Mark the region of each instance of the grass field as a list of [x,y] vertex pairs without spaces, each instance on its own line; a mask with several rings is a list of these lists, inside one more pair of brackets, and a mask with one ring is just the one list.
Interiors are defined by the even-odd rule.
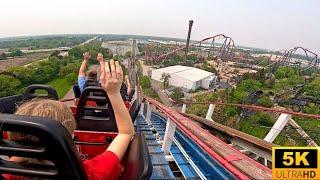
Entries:
[[47,83],[46,84],[51,86],[56,89],[57,93],[58,93],[59,99],[63,98],[70,89],[72,85],[69,85],[69,84],[66,79],[67,78],[58,77],[56,78],[51,81]]
[[0,72],[7,70],[7,68],[11,67],[12,66],[22,66],[35,61],[41,60],[48,57],[51,54],[47,52],[44,53],[35,53],[27,54],[23,57],[16,58],[5,60],[0,60]]

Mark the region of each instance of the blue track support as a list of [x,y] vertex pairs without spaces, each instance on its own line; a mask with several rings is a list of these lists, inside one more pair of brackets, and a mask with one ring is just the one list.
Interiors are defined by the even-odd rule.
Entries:
[[[198,145],[189,138],[182,132],[178,128],[175,134],[175,137],[183,148],[191,158],[200,170],[204,176],[208,179],[236,179],[236,177],[234,176],[207,153]],[[190,170],[190,166],[186,165],[185,159],[180,151],[179,154],[177,146],[173,145],[170,150],[170,151],[174,158],[181,171],[183,172],[186,177],[191,177],[187,179],[191,179],[194,174],[194,169]],[[154,113],[151,116],[151,122],[155,122],[162,124],[156,129],[158,132],[165,129],[166,119]]]
[[[198,175],[189,162],[184,156],[178,147],[177,147],[174,142],[171,147],[170,152],[178,167],[182,173],[185,179],[195,179],[199,177]],[[156,124],[154,127],[158,134],[161,138],[162,139],[164,138],[165,126],[164,122],[160,119],[154,114],[152,114],[151,117],[151,121],[152,125]]]
[[156,140],[156,138],[154,134],[151,129],[143,117],[139,115],[136,120],[135,122],[136,130],[142,132],[146,138],[147,143],[150,156],[151,156],[151,160],[153,168],[152,174],[150,179],[175,179],[175,178],[170,168],[168,163],[165,158],[163,151],[161,150],[161,146]]

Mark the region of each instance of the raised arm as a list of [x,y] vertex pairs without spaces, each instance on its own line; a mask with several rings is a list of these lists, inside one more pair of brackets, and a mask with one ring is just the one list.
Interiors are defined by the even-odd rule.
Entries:
[[125,78],[127,86],[127,95],[129,96],[131,92],[131,85],[128,75],[126,75]]
[[107,150],[111,151],[117,155],[120,161],[121,161],[135,132],[134,133],[134,128],[132,120],[128,111],[126,108],[124,103],[120,94],[120,90],[123,79],[123,72],[121,67],[118,61],[114,62],[114,60],[110,60],[110,65],[106,62],[105,69],[105,83],[101,84],[104,89],[107,93],[113,108],[118,129],[119,133],[109,146]]
[[87,67],[90,57],[90,56],[89,52],[85,52],[84,54],[83,52],[83,60],[79,70],[79,75],[77,76],[81,77],[85,77],[85,71]]
[[100,82],[101,84],[105,83],[105,60],[103,59],[103,55],[102,53],[98,53],[97,58],[98,63],[99,61],[100,67],[100,73],[101,71],[100,78]]

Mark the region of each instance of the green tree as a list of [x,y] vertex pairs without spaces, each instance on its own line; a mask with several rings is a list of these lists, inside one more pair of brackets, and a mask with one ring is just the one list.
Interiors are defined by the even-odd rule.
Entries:
[[257,114],[253,114],[247,117],[242,121],[241,120],[239,126],[240,126],[239,130],[246,133],[250,134],[256,137],[263,138],[267,135],[265,134],[269,131],[266,129],[261,127],[261,126],[265,126],[272,127],[272,126],[274,123],[274,122],[270,116],[269,114],[265,113],[255,113]]
[[276,79],[281,79],[290,77],[296,74],[294,69],[290,67],[280,66],[282,67],[280,67],[276,70],[275,75]]
[[257,90],[261,88],[262,86],[262,85],[259,81],[252,79],[248,79],[241,81],[237,86],[237,91],[238,89],[244,91]]
[[266,96],[262,97],[260,100],[259,98],[259,102],[258,100],[259,104],[265,107],[269,107],[267,108],[273,107],[274,104],[273,103],[270,99],[269,97]]
[[45,83],[51,80],[56,76],[55,73],[54,69],[52,67],[48,66],[41,66],[37,68],[35,72],[35,82],[38,83]]
[[143,89],[146,89],[151,87],[151,83],[149,77],[147,76],[142,76],[140,79],[140,84]]
[[187,113],[202,117],[205,117],[206,116],[209,105],[199,104],[195,104],[187,108]]
[[15,95],[20,87],[21,83],[18,79],[8,75],[0,75],[0,97],[4,97],[8,96]]
[[304,89],[307,94],[315,97],[320,98],[320,77],[316,77],[315,79],[306,85],[305,85]]
[[161,76],[160,80],[163,81],[163,88],[166,89],[168,88],[169,84],[169,79],[171,78],[170,74],[165,73],[164,72]]
[[275,84],[275,77],[273,76],[268,79],[266,79],[264,84],[269,88],[273,88],[273,87]]
[[170,97],[175,101],[177,101],[184,97],[184,94],[181,88],[174,88],[173,92]]
[[12,74],[17,78],[19,79],[23,86],[29,85],[35,82],[35,69],[33,68],[18,66],[14,67],[12,67],[7,70],[8,72]]
[[69,85],[74,85],[77,81],[78,76],[77,75],[76,73],[70,73],[65,76],[65,77]]
[[72,56],[76,58],[82,58],[84,51],[78,46],[77,46],[73,48],[68,51],[69,56]]
[[120,55],[117,54],[113,56],[113,59],[117,61],[120,61],[121,59]]
[[198,60],[198,58],[196,54],[191,54],[187,56],[187,60],[192,61],[194,62]]
[[58,57],[60,53],[58,50],[55,50],[55,51],[51,53],[49,57]]
[[314,103],[309,103],[308,106],[305,107],[305,112],[309,114],[320,114],[320,107],[315,105]]
[[131,56],[131,51],[128,51],[126,52],[124,57],[126,58],[130,58]]
[[10,54],[8,55],[12,57],[21,56],[23,55],[23,52],[19,49],[9,49]]
[[61,76],[65,76],[72,73],[77,74],[79,70],[79,65],[78,65],[75,63],[70,63],[65,66],[63,66],[60,68],[60,72],[59,75]]
[[217,73],[217,70],[213,67],[209,65],[205,64],[204,64],[201,69],[202,69],[209,72],[216,73]]
[[255,116],[259,117],[256,119],[258,119],[258,123],[263,126],[265,126],[272,127],[274,123],[274,121],[269,114],[265,113],[259,113]]
[[249,94],[248,92],[237,89],[235,90],[233,96],[235,98],[230,101],[236,100],[235,101],[240,103],[244,103],[246,98]]
[[231,107],[227,107],[225,110],[225,115],[228,117],[233,117],[237,115],[238,113],[236,109],[236,108]]
[[3,54],[0,54],[0,60],[4,60],[7,59],[7,55],[5,53],[1,53]]

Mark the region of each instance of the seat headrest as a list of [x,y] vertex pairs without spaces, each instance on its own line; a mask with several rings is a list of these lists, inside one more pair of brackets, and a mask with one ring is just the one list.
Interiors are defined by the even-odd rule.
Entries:
[[[21,176],[43,177],[53,179],[63,179],[67,178],[78,179],[87,178],[82,166],[82,164],[75,147],[71,136],[65,127],[64,127],[58,122],[49,118],[26,116],[4,114],[0,114],[1,133],[0,134],[0,155],[9,156],[14,156],[46,160],[53,163],[49,165],[39,164],[22,164],[8,161],[2,159],[0,162],[0,174],[9,174]],[[23,144],[4,139],[2,134],[3,131],[16,132],[33,135],[39,139],[39,142],[30,144],[24,142]]]
[[[11,114],[15,112],[17,106],[25,101],[35,98],[47,98],[55,100],[59,100],[58,95],[55,89],[50,86],[46,85],[36,84],[34,84],[27,87],[25,93],[21,95],[10,96],[6,97],[0,98],[0,112],[3,113],[7,113]],[[48,94],[44,95],[35,94],[36,90],[43,90]]]
[[[77,107],[76,113],[77,129],[80,130],[92,131],[109,132],[118,132],[116,123],[113,109],[110,101],[107,94],[102,87],[90,86],[85,88],[80,97]],[[87,102],[91,102],[90,106]]]
[[[47,98],[55,100],[59,100],[58,94],[57,94],[56,90],[52,87],[48,85],[38,84],[34,84],[27,87],[25,92],[24,95],[24,99],[29,99],[41,97],[39,98]],[[47,92],[47,95],[39,95],[35,94],[36,89],[37,90],[43,90]]]

